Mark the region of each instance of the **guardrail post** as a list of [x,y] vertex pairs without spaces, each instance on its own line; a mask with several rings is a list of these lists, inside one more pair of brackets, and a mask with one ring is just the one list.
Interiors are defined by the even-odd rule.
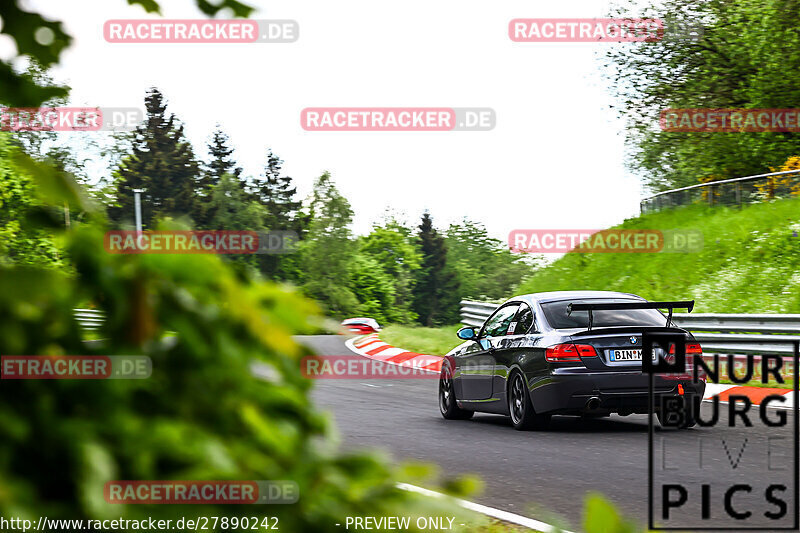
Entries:
[[736,202],[738,207],[741,208],[742,204],[741,199],[741,186],[740,182],[736,182],[735,186],[735,194]]
[[714,187],[713,185],[709,185],[708,190],[709,188],[709,206],[713,206],[714,202]]

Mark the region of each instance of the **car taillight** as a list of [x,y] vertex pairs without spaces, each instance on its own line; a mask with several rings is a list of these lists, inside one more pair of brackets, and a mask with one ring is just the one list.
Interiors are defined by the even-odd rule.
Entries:
[[586,345],[576,344],[575,346],[577,350],[582,357],[597,357],[597,353],[594,347],[590,345]]
[[[689,343],[685,345],[685,354],[702,354],[702,349],[700,343]],[[675,354],[675,344],[670,344],[669,354]]]
[[549,362],[581,362],[581,357],[596,357],[597,354],[593,346],[589,345],[575,344],[558,344],[547,348],[545,352],[545,359]]
[[[687,356],[686,359],[686,369],[687,373],[691,373],[694,365],[694,357],[702,357],[702,346],[698,343],[691,343],[686,345],[686,352]],[[705,374],[701,368],[698,372],[698,379],[704,381],[706,380]]]
[[[686,363],[686,368],[685,370],[687,374],[691,374],[693,366],[693,357],[698,356],[702,356],[702,346],[698,343],[688,343],[685,345]],[[670,344],[669,354],[674,357],[666,359],[670,360],[674,360],[675,346],[674,344]],[[698,373],[698,379],[705,381],[705,375],[701,368]]]

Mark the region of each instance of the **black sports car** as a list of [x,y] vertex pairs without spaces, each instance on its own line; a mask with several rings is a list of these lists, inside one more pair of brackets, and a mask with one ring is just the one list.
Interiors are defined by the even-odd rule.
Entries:
[[[445,355],[440,378],[439,402],[442,415],[447,419],[466,419],[479,412],[508,415],[516,429],[543,428],[554,414],[597,416],[617,414],[648,413],[651,375],[642,371],[643,337],[681,338],[687,361],[702,354],[701,348],[689,331],[671,325],[672,308],[691,309],[694,302],[650,302],[632,294],[602,291],[562,291],[530,294],[513,298],[502,304],[479,328],[465,327],[458,330],[458,337],[466,341]],[[653,375],[653,407],[662,425],[675,425],[661,407],[665,400],[693,403],[696,397],[703,399],[705,380],[693,381],[687,367],[683,373]],[[652,361],[673,359],[677,343],[651,343]],[[695,420],[689,408],[679,422],[682,427],[694,426]],[[666,317],[658,309],[670,309]]]

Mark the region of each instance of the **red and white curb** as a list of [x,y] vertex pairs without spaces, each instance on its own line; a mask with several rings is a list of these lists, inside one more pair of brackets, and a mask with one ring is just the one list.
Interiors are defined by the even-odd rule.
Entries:
[[[374,333],[347,340],[346,345],[351,351],[368,358],[395,365],[436,373],[441,371],[443,357],[431,355],[421,354],[393,346],[379,339],[378,334]],[[731,395],[747,396],[754,405],[759,405],[767,396],[774,395],[785,396],[785,401],[781,403],[771,402],[770,407],[782,408],[786,409],[794,407],[794,395],[792,390],[775,388],[744,386],[725,384],[707,383],[703,400],[709,400],[718,394],[720,402],[727,403]]]
[[386,363],[435,373],[440,373],[443,357],[431,355],[421,354],[392,346],[380,340],[377,333],[347,340],[345,344],[352,351],[365,357]]
[[788,409],[794,407],[794,391],[789,389],[785,389],[762,387],[743,386],[726,384],[707,383],[704,396],[705,401],[710,400],[713,396],[718,395],[720,403],[728,403],[730,396],[734,395],[741,396],[745,396],[755,405],[760,405],[767,396],[774,395],[778,395],[786,398],[782,403],[770,402],[769,407]]

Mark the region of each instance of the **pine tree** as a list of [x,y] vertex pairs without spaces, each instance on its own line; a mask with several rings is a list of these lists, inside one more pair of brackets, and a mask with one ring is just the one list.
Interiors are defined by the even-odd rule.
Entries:
[[206,165],[203,183],[204,188],[211,188],[218,184],[223,175],[229,174],[241,180],[242,168],[238,166],[233,154],[234,150],[230,145],[230,138],[221,129],[218,124],[208,145],[208,149],[210,156],[210,160]]
[[[253,192],[259,203],[264,206],[265,214],[264,224],[267,229],[273,231],[295,231],[300,236],[304,233],[309,223],[309,219],[300,212],[301,203],[294,200],[296,189],[292,184],[292,177],[281,175],[283,161],[269,149],[263,179],[257,181]],[[274,255],[266,254],[258,257],[259,270],[268,278],[286,280],[296,277],[297,266],[293,258],[282,255]]]
[[132,133],[131,152],[123,157],[115,173],[116,200],[118,205],[109,209],[109,213],[115,221],[134,221],[134,189],[144,189],[142,196],[142,220],[144,228],[152,228],[156,220],[168,216],[177,217],[186,216],[196,218],[201,213],[197,194],[200,184],[200,170],[191,145],[185,137],[183,126],[173,114],[168,115],[162,93],[157,88],[150,88],[145,99],[147,115],[145,122]]
[[232,178],[231,182],[225,184],[226,190],[236,188],[235,194],[237,198],[243,198],[247,196],[246,180],[241,177],[242,171],[233,156],[234,149],[230,145],[230,139],[217,125],[211,140],[207,145],[210,157],[209,161],[204,166],[204,170],[200,185],[200,197],[198,201],[200,208],[197,219],[198,226],[207,229],[215,229],[228,228],[219,224],[221,218],[218,212],[221,207],[226,210],[225,206],[221,206],[212,200],[212,192],[217,189],[224,177]]
[[266,207],[267,215],[266,226],[271,230],[298,230],[296,226],[298,212],[301,203],[293,200],[296,193],[296,187],[292,187],[292,177],[281,175],[283,161],[269,149],[263,179],[256,183],[255,193],[260,202]]
[[413,309],[418,315],[420,323],[427,326],[434,326],[444,324],[457,319],[459,297],[458,292],[459,286],[457,278],[447,264],[447,247],[444,239],[433,226],[431,216],[427,212],[423,214],[418,236],[420,248],[422,255],[422,267],[418,272],[417,280],[414,290],[414,302]]

